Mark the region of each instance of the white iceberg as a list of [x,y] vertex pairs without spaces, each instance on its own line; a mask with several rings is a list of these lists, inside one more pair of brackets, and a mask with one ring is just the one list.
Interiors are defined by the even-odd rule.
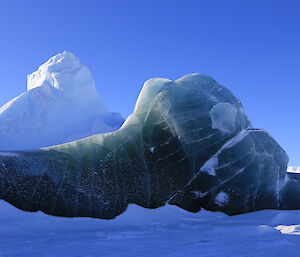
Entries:
[[110,113],[105,106],[96,89],[94,80],[88,68],[82,64],[72,53],[66,51],[52,57],[35,71],[27,77],[27,91],[16,97],[0,108],[0,150],[19,150],[39,148],[68,142],[80,139],[94,134],[110,132],[119,128],[122,124],[124,120],[119,113]]

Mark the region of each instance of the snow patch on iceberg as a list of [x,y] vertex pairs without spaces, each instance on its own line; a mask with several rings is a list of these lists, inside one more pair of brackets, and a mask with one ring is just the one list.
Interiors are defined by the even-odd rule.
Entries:
[[225,204],[229,201],[229,197],[228,196],[225,192],[222,191],[218,193],[215,198],[215,203],[220,206],[223,206]]
[[0,152],[0,156],[4,156],[17,157],[19,156],[19,154],[11,152]]
[[204,172],[212,176],[215,176],[216,174],[216,169],[218,166],[218,157],[221,152],[225,149],[227,149],[242,141],[252,130],[243,130],[234,137],[229,140],[219,149],[217,153],[213,155],[210,159],[206,161],[202,167],[200,169],[201,172]]
[[212,176],[215,176],[216,174],[215,170],[218,165],[218,159],[216,155],[211,158],[201,167],[200,171],[203,172],[204,172]]

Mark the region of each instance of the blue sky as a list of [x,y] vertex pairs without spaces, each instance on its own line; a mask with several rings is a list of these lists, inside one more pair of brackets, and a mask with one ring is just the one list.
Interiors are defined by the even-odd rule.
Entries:
[[280,1],[258,0],[220,0],[144,1],[140,0],[74,1],[65,0],[23,1],[0,1],[0,106],[26,89],[26,75],[34,71],[42,63],[55,54],[64,50],[69,50],[79,57],[81,61],[89,67],[95,78],[98,90],[111,111],[119,111],[125,118],[132,112],[136,99],[144,81],[152,77],[164,77],[175,79],[189,73],[198,72],[210,75],[221,84],[229,88],[242,102],[250,119],[255,127],[264,128],[278,141],[289,154],[291,165],[300,165],[300,140],[299,136],[300,120],[300,80],[299,76],[300,66],[300,1],[284,0]]

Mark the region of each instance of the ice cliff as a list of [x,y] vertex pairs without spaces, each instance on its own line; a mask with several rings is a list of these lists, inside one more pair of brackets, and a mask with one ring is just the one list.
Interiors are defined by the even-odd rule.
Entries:
[[27,77],[27,91],[13,99],[0,108],[0,150],[16,150],[31,149],[60,144],[71,141],[80,139],[95,134],[109,132],[117,129],[121,126],[123,119],[119,113],[109,113],[98,93],[95,87],[95,83],[91,74],[87,67],[82,64],[72,53],[66,51],[52,57],[35,71]]

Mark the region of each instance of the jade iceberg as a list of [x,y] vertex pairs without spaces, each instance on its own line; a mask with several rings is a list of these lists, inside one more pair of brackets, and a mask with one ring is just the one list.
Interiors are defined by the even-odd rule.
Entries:
[[168,204],[173,204],[190,211],[196,212],[203,208],[208,210],[219,211],[232,215],[263,209],[291,209],[300,208],[300,200],[295,199],[295,195],[300,191],[299,181],[295,180],[286,172],[288,156],[280,146],[266,131],[254,129],[244,111],[241,102],[227,89],[208,76],[197,74],[191,74],[174,81],[166,79],[151,79],[145,83],[138,98],[134,111],[126,120],[120,129],[109,133],[97,134],[81,140],[65,144],[28,151],[1,151],[0,156],[0,198],[23,210],[30,211],[42,211],[50,215],[74,217],[83,216],[110,219],[124,212],[131,202],[147,208],[155,208]]

